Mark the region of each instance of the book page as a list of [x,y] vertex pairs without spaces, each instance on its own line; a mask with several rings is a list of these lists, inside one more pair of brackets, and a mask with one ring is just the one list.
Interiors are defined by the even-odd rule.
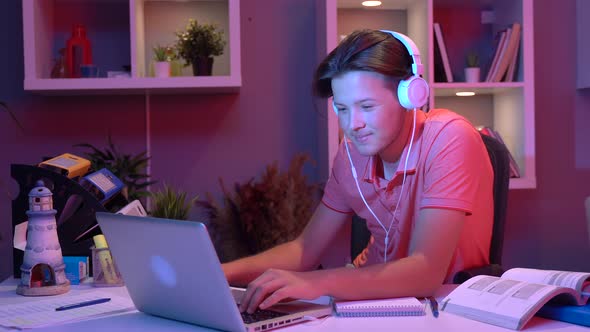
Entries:
[[[550,270],[546,270],[523,268],[514,268],[505,272],[502,276],[502,278],[545,284],[571,288],[578,292],[582,292],[586,288],[590,288],[587,281],[590,277],[590,273]],[[582,297],[585,303],[589,296],[585,295]]]
[[462,284],[445,298],[442,302],[442,310],[458,314],[473,319],[504,327],[515,329],[521,328],[543,304],[556,295],[564,293],[574,294],[572,289],[541,284],[529,283],[521,281],[481,275],[472,278]]

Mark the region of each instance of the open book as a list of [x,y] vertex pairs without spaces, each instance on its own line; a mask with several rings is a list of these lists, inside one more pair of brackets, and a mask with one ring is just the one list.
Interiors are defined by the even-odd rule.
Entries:
[[515,268],[507,271],[500,277],[482,275],[471,278],[459,286],[443,300],[441,310],[483,322],[517,330],[521,329],[540,308],[547,302],[575,305],[584,305],[588,300],[590,293],[590,273]]

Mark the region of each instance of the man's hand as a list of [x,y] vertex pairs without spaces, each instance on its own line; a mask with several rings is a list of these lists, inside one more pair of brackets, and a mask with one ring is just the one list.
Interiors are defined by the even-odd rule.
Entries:
[[243,312],[253,313],[257,308],[264,309],[282,301],[296,299],[314,299],[322,295],[319,287],[315,281],[314,275],[318,271],[308,272],[297,272],[275,269],[269,269],[249,284],[240,304],[240,311]]

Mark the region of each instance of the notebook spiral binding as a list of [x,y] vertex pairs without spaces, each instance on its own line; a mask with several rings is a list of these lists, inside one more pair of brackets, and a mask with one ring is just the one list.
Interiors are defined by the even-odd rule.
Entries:
[[344,305],[339,307],[335,310],[337,316],[342,317],[377,317],[400,316],[422,316],[426,314],[425,305],[393,305],[395,306],[387,305],[352,305],[348,306]]
[[364,312],[345,312],[336,314],[340,317],[380,317],[401,316],[421,316],[425,315],[425,311],[386,311],[376,312],[366,311]]

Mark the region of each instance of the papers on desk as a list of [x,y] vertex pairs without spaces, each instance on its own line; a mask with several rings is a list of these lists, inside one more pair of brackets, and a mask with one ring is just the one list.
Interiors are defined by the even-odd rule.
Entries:
[[[127,298],[116,296],[100,291],[92,291],[85,293],[72,296],[64,295],[45,298],[35,297],[24,303],[5,305],[0,305],[0,326],[7,328],[16,328],[21,329],[47,326],[102,317],[123,312],[134,310],[135,308],[132,301]],[[112,298],[108,302],[62,311],[55,311],[57,307],[99,299],[102,298]]]

